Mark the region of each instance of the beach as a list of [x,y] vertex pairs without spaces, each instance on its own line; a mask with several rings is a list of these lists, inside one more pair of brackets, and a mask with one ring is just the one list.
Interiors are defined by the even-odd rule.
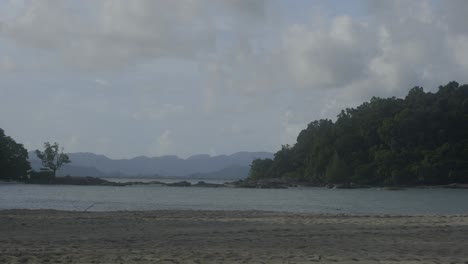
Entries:
[[468,215],[406,216],[384,215],[307,214],[252,211],[199,211],[181,210],[102,212],[83,212],[44,210],[1,210],[0,215],[0,263],[468,263]]

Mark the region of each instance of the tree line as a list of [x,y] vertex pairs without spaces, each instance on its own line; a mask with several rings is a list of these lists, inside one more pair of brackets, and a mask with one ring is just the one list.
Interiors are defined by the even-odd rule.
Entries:
[[41,180],[43,177],[55,179],[56,171],[65,164],[71,162],[67,154],[63,152],[63,147],[61,150],[58,143],[51,144],[48,142],[44,142],[44,151],[36,150],[35,153],[42,162],[43,167],[49,171],[36,172],[31,170],[31,165],[30,165],[28,152],[22,144],[18,143],[12,138],[6,135],[3,129],[0,128],[0,181],[16,181],[29,182],[35,178]]
[[275,154],[273,159],[257,159],[252,162],[248,180],[280,178],[317,185],[334,184],[384,185],[433,185],[455,183],[468,183],[468,85],[460,85],[456,82],[451,82],[444,86],[440,86],[436,93],[425,92],[422,87],[415,87],[410,90],[405,98],[373,98],[355,108],[347,108],[341,111],[335,122],[325,119],[311,122],[297,137],[297,141],[293,146],[285,145]]

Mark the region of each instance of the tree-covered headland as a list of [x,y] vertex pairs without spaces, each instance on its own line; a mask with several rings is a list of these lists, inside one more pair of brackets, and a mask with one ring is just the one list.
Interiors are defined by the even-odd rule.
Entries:
[[335,122],[326,119],[311,122],[297,137],[297,141],[293,146],[285,145],[274,155],[274,159],[258,159],[253,161],[248,180],[253,181],[276,178],[280,178],[297,182],[303,182],[313,185],[339,184],[378,185],[434,185],[456,183],[468,183],[468,85],[460,85],[454,81],[440,87],[436,93],[426,92],[420,87],[415,87],[410,90],[405,98],[373,98],[355,108],[348,108],[341,111]]

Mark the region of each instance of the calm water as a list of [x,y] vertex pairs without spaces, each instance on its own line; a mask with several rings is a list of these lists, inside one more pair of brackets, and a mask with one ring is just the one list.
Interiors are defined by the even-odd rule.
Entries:
[[240,210],[257,210],[301,212],[347,213],[368,214],[380,213],[391,214],[468,214],[468,190],[429,189],[425,190],[411,189],[403,191],[389,191],[374,189],[342,190],[331,190],[319,188],[270,189],[199,188],[169,187],[147,185],[141,186],[114,187],[108,186],[69,186],[6,184],[0,184],[0,209],[12,209],[16,208],[39,209],[82,210],[97,211],[175,209]]

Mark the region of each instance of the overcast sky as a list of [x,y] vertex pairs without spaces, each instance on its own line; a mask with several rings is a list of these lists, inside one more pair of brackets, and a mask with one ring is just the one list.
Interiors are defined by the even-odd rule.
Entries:
[[428,91],[435,91],[438,86],[453,80],[466,84],[468,76],[468,0],[434,1],[391,1],[235,0],[150,0],[144,1],[112,0],[48,1],[0,0],[0,128],[30,150],[40,148],[45,141],[58,142],[69,152],[94,152],[114,158],[126,158],[140,155],[157,156],[174,154],[183,157],[201,153],[216,155],[244,151],[277,151],[282,144],[293,144],[298,133],[311,121],[322,118],[335,118],[342,108],[358,105],[374,96],[404,96],[412,86],[422,86]]

